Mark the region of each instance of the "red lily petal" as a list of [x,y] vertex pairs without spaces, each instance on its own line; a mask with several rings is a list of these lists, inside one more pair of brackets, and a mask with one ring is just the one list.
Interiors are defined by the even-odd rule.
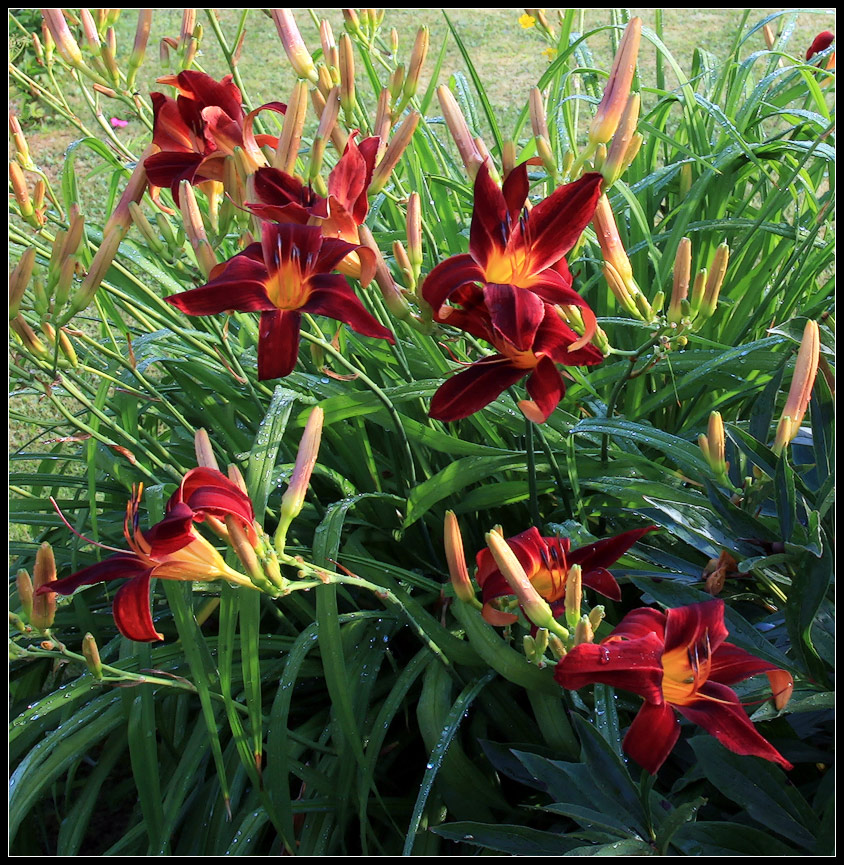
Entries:
[[298,311],[287,311],[274,309],[262,312],[259,327],[258,360],[258,376],[260,381],[285,377],[293,371],[298,358],[300,321],[302,317]]
[[198,169],[203,160],[203,155],[192,152],[183,152],[175,150],[164,150],[150,156],[144,161],[144,167],[149,181],[153,186],[171,189],[175,202],[179,203],[178,192],[179,183],[183,180],[193,183]]
[[724,602],[720,599],[713,600],[668,610],[665,631],[665,652],[668,653],[676,649],[683,649],[707,641],[713,654],[725,640],[728,634],[724,621]]
[[230,117],[220,106],[212,105],[202,109],[201,115],[205,125],[206,135],[210,136],[216,145],[227,154],[232,154],[235,147],[243,146],[243,135],[241,125]]
[[654,776],[670,754],[680,735],[680,726],[679,721],[670,703],[656,704],[645,702],[634,719],[622,743],[623,750],[638,764]]
[[488,164],[484,162],[479,169],[475,179],[474,190],[474,207],[470,230],[469,250],[472,257],[483,269],[494,251],[501,251],[505,249],[509,233],[507,226],[508,208],[501,190],[490,175]]
[[[262,167],[253,175],[254,191],[262,204],[283,207],[291,204],[300,207],[309,217],[316,204],[324,202],[323,198],[304,185],[295,177],[272,167]],[[284,220],[283,221],[300,221],[304,224],[308,219]]]
[[790,680],[792,675],[768,662],[754,656],[742,649],[730,643],[722,643],[712,654],[708,679],[726,685],[733,684],[760,673],[777,673],[781,674],[783,689],[787,684],[786,679]]
[[[160,93],[154,92],[150,94],[153,105],[154,114],[153,129],[153,143],[163,150],[174,151],[195,152],[198,148],[198,140],[195,132],[185,121],[175,100]],[[148,164],[149,157],[145,162],[145,168]]]
[[338,237],[328,236],[324,233],[321,245],[317,256],[312,266],[313,272],[325,272],[335,269],[342,260],[351,253],[356,251],[360,254],[361,249],[358,244],[352,243]]
[[[512,590],[497,565],[489,549],[484,548],[476,554],[476,580],[481,588],[484,602],[512,594]],[[546,545],[537,528],[533,527],[513,537],[506,539],[508,545],[513,551],[517,559],[529,577],[537,572],[542,566],[542,555],[545,551]]]
[[177,551],[188,545],[196,536],[192,526],[194,514],[192,509],[184,503],[175,503],[162,520],[146,531],[142,533],[144,541],[150,545],[150,556],[155,557],[167,555]]
[[440,314],[442,306],[457,289],[468,283],[484,282],[484,274],[472,257],[467,254],[460,254],[449,258],[435,266],[425,279],[421,291],[423,298],[431,305],[435,318]]
[[602,175],[595,173],[587,173],[577,180],[561,187],[534,207],[531,211],[523,233],[523,241],[530,251],[532,272],[538,273],[554,264],[574,247],[583,231],[592,219],[601,191]]
[[526,388],[533,400],[519,401],[519,407],[527,419],[535,423],[544,423],[556,408],[565,393],[565,384],[553,361],[548,357],[542,357],[526,382]]
[[633,640],[638,639],[653,633],[662,641],[664,637],[666,614],[653,608],[638,608],[625,615],[621,621],[614,629],[612,633],[604,642],[615,641],[624,639]]
[[[329,175],[327,186],[329,195],[335,197],[347,211],[354,211],[362,195],[364,203],[363,212],[364,219],[368,208],[365,192],[368,184],[366,161],[354,139],[358,133],[354,132],[350,135],[347,145],[343,154]],[[356,224],[362,224],[363,218],[359,221],[355,218]]]
[[381,138],[375,135],[362,140],[358,149],[364,160],[365,170],[364,176],[365,180],[363,191],[358,197],[352,210],[352,215],[359,226],[364,223],[368,210],[369,204],[366,192],[369,187],[374,169]]
[[659,704],[663,703],[662,686],[663,672],[662,663],[663,643],[656,634],[650,633],[638,639],[598,644],[583,643],[575,647],[557,663],[554,675],[556,681],[565,689],[576,690],[586,685],[598,682],[621,688],[640,695],[650,702]]
[[617,601],[621,599],[621,591],[617,582],[610,572],[604,568],[596,568],[582,574],[582,585],[595,591],[613,600]]
[[[742,707],[735,693],[725,685],[708,680],[699,689],[700,698],[688,704],[675,707],[686,718],[702,727],[727,748],[737,754],[758,756],[776,763],[788,771],[794,767],[763,737],[757,731]],[[693,606],[705,606],[701,604]]]
[[338,275],[321,273],[313,276],[309,282],[311,292],[307,302],[302,308],[305,311],[330,317],[348,324],[352,329],[365,336],[384,339],[393,344],[395,339],[391,331],[379,323],[365,308],[344,277]]
[[118,629],[123,636],[138,642],[151,642],[163,639],[163,635],[155,630],[150,607],[150,580],[153,570],[149,569],[130,580],[117,591],[113,603],[113,616]]
[[292,223],[278,224],[263,222],[261,238],[263,259],[270,277],[277,273],[281,266],[295,261],[302,278],[310,271],[319,254],[323,238],[319,227]]
[[810,60],[814,55],[825,50],[831,45],[835,38],[833,33],[827,30],[820,33],[816,36],[806,53],[806,61]]
[[185,70],[173,76],[167,76],[157,79],[158,83],[170,84],[179,89],[181,97],[189,99],[199,103],[201,107],[212,105],[220,106],[231,118],[238,118],[243,116],[242,97],[239,89],[234,83],[232,74],[225,75],[218,83],[208,74],[192,70]]
[[[537,331],[532,350],[537,354],[548,355],[554,362],[572,366],[586,366],[595,365],[603,361],[603,354],[594,346],[583,342],[586,336],[580,337],[564,322],[556,309],[547,303],[545,317]],[[578,343],[579,347],[572,350]],[[584,311],[584,319],[586,312],[587,307]]]
[[512,170],[502,184],[502,194],[506,204],[511,223],[516,223],[528,197],[529,189],[529,183],[527,173],[527,163],[521,163]]
[[631,530],[612,537],[600,540],[573,550],[568,557],[569,564],[581,564],[584,573],[600,568],[604,568],[613,564],[643,536],[649,532],[658,529],[655,525]]
[[493,327],[500,335],[519,351],[530,351],[533,345],[536,333],[545,316],[545,303],[533,293],[512,285],[489,283],[483,289],[484,301],[489,312]]
[[240,254],[229,260],[220,274],[205,285],[180,294],[167,296],[165,300],[189,316],[210,315],[232,310],[248,312],[272,310],[274,307],[267,294],[265,283],[268,277],[267,271],[262,262],[257,262],[250,256]]
[[432,399],[429,413],[430,417],[445,421],[452,421],[464,418],[483,408],[498,397],[502,392],[525,376],[525,370],[517,368],[500,354],[474,363],[467,369],[444,383],[437,391]]
[[132,579],[150,567],[134,553],[127,552],[113,555],[98,563],[88,566],[65,578],[53,581],[40,587],[36,590],[36,594],[44,594],[48,592],[55,592],[62,595],[70,595],[79,587],[117,579],[127,578]]
[[207,514],[223,519],[230,514],[239,518],[253,541],[257,539],[252,524],[254,520],[254,513],[251,501],[247,494],[238,487],[218,470],[203,466],[188,471],[178,489],[173,494],[167,504],[168,512],[179,503],[185,503],[194,513],[194,520],[202,522]]
[[550,267],[540,272],[535,272],[522,284],[523,288],[528,289],[546,301],[553,304],[572,305],[582,308],[589,308],[587,303],[577,292],[572,289],[572,280],[570,275],[561,274],[557,269]]

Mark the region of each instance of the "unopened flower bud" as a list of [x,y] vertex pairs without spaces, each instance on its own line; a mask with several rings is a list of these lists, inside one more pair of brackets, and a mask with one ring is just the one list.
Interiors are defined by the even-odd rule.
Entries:
[[24,170],[35,170],[36,167],[33,161],[24,135],[18,119],[15,114],[9,114],[9,124],[18,163]]
[[535,87],[530,90],[529,103],[530,119],[534,137],[542,136],[546,141],[550,140],[549,129],[548,131],[544,98],[539,88]]
[[344,27],[351,35],[362,35],[360,19],[354,9],[343,9],[342,12],[344,19]]
[[33,585],[34,593],[32,603],[32,611],[30,617],[30,623],[36,630],[45,631],[52,627],[56,609],[56,593],[49,591],[38,591],[57,579],[56,567],[52,549],[49,543],[43,542],[37,553],[33,573]]
[[195,447],[195,452],[198,466],[219,470],[219,466],[213,451],[213,448],[207,432],[203,427],[196,430],[194,439]]
[[722,477],[726,475],[727,467],[725,460],[725,436],[722,418],[719,412],[715,411],[710,413],[707,435],[701,434],[698,439],[700,448],[711,469],[717,476]]
[[691,273],[691,256],[692,246],[690,238],[682,237],[679,243],[675,258],[672,293],[668,313],[668,322],[678,325],[683,317],[682,302],[687,300]]
[[70,65],[76,67],[84,65],[83,59],[77,42],[71,33],[61,9],[41,9],[45,22],[56,48],[63,59]]
[[256,555],[254,547],[250,541],[244,528],[243,522],[237,517],[228,513],[225,518],[225,524],[228,535],[228,541],[242,564],[246,573],[255,585],[262,586],[267,579]]
[[31,619],[34,592],[32,582],[29,573],[24,569],[17,571],[16,582],[16,586],[21,605],[24,616],[27,620]]
[[401,271],[407,285],[409,289],[413,289],[415,285],[415,278],[411,264],[404,246],[399,239],[393,242],[393,253],[396,263]]
[[808,406],[817,373],[820,353],[820,336],[817,322],[810,319],[806,323],[796,361],[790,389],[778,426],[773,451],[776,455],[780,454],[785,446],[793,440],[797,434]]
[[402,91],[404,80],[404,66],[400,64],[392,71],[387,88],[390,94],[392,104],[397,104]]
[[380,161],[374,169],[369,187],[369,195],[374,195],[382,190],[410,142],[415,132],[421,117],[420,113],[416,111],[411,111],[393,135]]
[[23,172],[17,162],[9,162],[9,172],[13,193],[22,218],[31,223],[35,216],[35,212]]
[[605,190],[610,187],[618,180],[627,164],[632,161],[632,155],[628,162],[627,155],[633,142],[640,109],[640,95],[635,93],[629,96],[624,111],[601,169],[603,175],[605,179]]
[[605,617],[605,609],[603,605],[596,605],[590,612],[588,617],[593,633],[597,632],[599,626]]
[[120,244],[126,233],[126,228],[120,224],[116,224],[104,236],[101,244],[80,287],[74,296],[67,314],[63,317],[63,321],[86,308],[93,298],[96,292],[111,266]]
[[566,621],[570,629],[574,629],[580,620],[581,616],[580,612],[582,599],[582,570],[581,566],[574,564],[569,567],[566,577],[565,590],[565,611]]
[[472,605],[478,608],[482,606],[476,597],[467,569],[462,538],[455,512],[448,510],[445,515],[444,537],[445,554],[452,585],[456,597],[461,601]]
[[137,72],[144,59],[148,42],[152,18],[152,9],[140,9],[138,13],[138,19],[133,47],[127,66],[126,85],[129,90],[133,88]]
[[502,172],[505,180],[516,166],[516,150],[515,143],[511,140],[504,140],[502,147]]
[[444,118],[454,140],[470,180],[474,180],[482,162],[482,158],[473,139],[465,119],[452,92],[448,87],[442,85],[437,88],[437,94]]
[[551,179],[554,180],[558,177],[558,171],[555,157],[548,141],[544,136],[538,136],[534,139],[537,152],[542,162],[543,167]]
[[179,194],[180,208],[186,234],[194,251],[199,268],[203,275],[208,278],[212,270],[218,263],[216,255],[208,240],[200,211],[198,206],[193,188],[189,181],[183,180],[180,184]]
[[304,127],[307,108],[307,84],[298,79],[294,85],[284,118],[282,130],[273,162],[273,166],[288,174],[293,174]]
[[9,278],[9,315],[11,319],[17,316],[26,289],[29,283],[35,263],[36,253],[34,247],[28,247],[22,255],[20,260]]
[[712,263],[712,267],[707,278],[704,296],[700,306],[700,314],[704,319],[712,316],[716,309],[719,295],[729,261],[729,249],[726,243],[722,243],[717,249]]
[[767,673],[768,678],[772,689],[774,705],[780,712],[784,709],[790,700],[794,687],[794,682],[791,674],[784,670],[775,670]]
[[319,451],[324,415],[323,409],[316,405],[310,413],[299,447],[289,485],[282,498],[278,527],[275,536],[275,546],[279,553],[283,553],[287,532],[291,523],[301,511],[311,476]]
[[317,83],[319,77],[313,60],[302,38],[292,13],[291,9],[272,9],[272,16],[284,48],[290,62],[298,77],[307,79],[313,83]]
[[585,643],[591,643],[595,640],[592,626],[589,617],[584,615],[580,619],[577,623],[574,629],[574,645],[576,646]]
[[642,20],[635,16],[628,23],[618,47],[603,96],[589,129],[589,139],[593,146],[609,141],[618,127],[622,114],[627,103],[634,74],[641,35]]
[[406,75],[403,86],[402,102],[406,103],[416,94],[418,87],[420,74],[428,51],[430,38],[428,26],[422,26],[418,31],[411,54]]
[[414,273],[414,278],[418,280],[423,259],[422,240],[421,207],[421,202],[418,192],[413,192],[408,196],[406,222],[407,244],[407,254]]
[[355,77],[354,50],[349,34],[343,33],[340,38],[339,47],[340,95],[340,102],[347,124],[353,123],[355,101]]
[[95,679],[99,681],[103,678],[102,664],[97,644],[95,639],[91,633],[86,633],[83,639],[82,646],[82,653],[88,668]]
[[556,634],[550,633],[548,639],[548,646],[554,658],[558,661],[562,659],[567,653],[564,643]]

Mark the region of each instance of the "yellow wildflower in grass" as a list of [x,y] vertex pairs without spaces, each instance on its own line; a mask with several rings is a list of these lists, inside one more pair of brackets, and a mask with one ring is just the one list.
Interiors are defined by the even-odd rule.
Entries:
[[528,29],[535,26],[537,20],[532,16],[524,12],[519,19],[519,23],[523,29]]

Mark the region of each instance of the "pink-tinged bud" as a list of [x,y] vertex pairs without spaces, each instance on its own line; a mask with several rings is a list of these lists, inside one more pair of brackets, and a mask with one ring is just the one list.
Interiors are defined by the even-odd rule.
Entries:
[[266,582],[266,577],[256,555],[255,550],[249,540],[241,520],[229,513],[225,518],[225,524],[228,535],[228,541],[242,564],[246,573],[255,585],[260,585]]
[[213,448],[207,432],[204,428],[198,428],[195,434],[195,451],[198,466],[219,470],[219,466],[213,451]]
[[17,571],[16,582],[16,586],[22,609],[25,619],[30,620],[32,611],[33,597],[33,585],[29,573],[24,569]]
[[34,170],[36,167],[32,159],[26,140],[19,122],[15,114],[9,114],[9,124],[18,163],[24,170]]
[[43,20],[41,29],[43,42],[44,59],[47,66],[52,65],[53,56],[55,49],[55,42],[45,20]]
[[[473,138],[476,149],[479,154],[482,161],[487,163],[490,176],[496,184],[501,184],[501,178],[495,166],[490,153],[484,141],[479,135]],[[529,207],[531,205],[525,204]]]
[[9,314],[10,320],[18,315],[20,306],[31,277],[35,262],[36,252],[33,247],[29,247],[24,252],[9,279]]
[[581,619],[582,587],[582,569],[579,565],[575,564],[569,567],[566,577],[564,603],[565,601],[565,611],[566,621],[570,629],[576,628]]
[[[606,263],[611,265],[617,274],[628,288],[633,281],[632,267],[621,240],[613,213],[607,196],[603,194],[599,197],[593,219],[593,225]],[[635,293],[631,291],[631,295]]]
[[[199,38],[194,35],[189,41],[184,53],[181,64],[181,69],[186,70],[191,67],[198,51],[199,45]],[[201,34],[202,30],[201,25],[197,25],[196,30]]]
[[19,337],[24,348],[37,358],[44,359],[50,356],[50,352],[46,345],[41,341],[30,326],[22,316],[18,315],[17,317],[11,320],[9,326]]
[[129,210],[129,202],[139,203],[143,197],[148,185],[148,181],[144,163],[147,158],[158,151],[158,147],[151,143],[145,150],[137,163],[118,203],[108,220],[104,229],[104,234],[108,234],[112,229],[119,226],[127,230],[131,222],[131,214]]
[[56,567],[52,549],[49,543],[43,542],[37,553],[33,573],[33,586],[34,592],[30,622],[33,628],[42,631],[48,630],[53,624],[56,608],[56,593],[47,591],[40,594],[39,589],[49,584],[57,579]]
[[355,104],[355,79],[354,50],[350,37],[344,32],[340,37],[339,50],[340,94],[340,102],[347,124],[352,124]]
[[437,94],[444,118],[454,140],[465,168],[470,179],[474,180],[478,170],[483,161],[463,115],[454,96],[448,87],[442,85],[437,88]]
[[812,390],[817,373],[820,353],[819,327],[816,321],[810,319],[806,324],[798,353],[793,376],[787,399],[779,422],[773,452],[779,456],[785,446],[793,440],[797,434],[808,406]]
[[413,289],[415,286],[415,276],[406,249],[400,240],[395,240],[392,246],[394,258],[406,281],[408,288]]
[[288,174],[294,174],[297,156],[306,119],[308,86],[305,82],[298,80],[294,85],[284,118],[282,131],[273,161],[273,166]]
[[132,89],[139,68],[144,60],[150,32],[152,19],[152,9],[139,9],[138,19],[133,47],[128,63],[126,85],[128,89]]
[[36,33],[32,33],[31,36],[33,46],[33,50],[36,56],[37,62],[41,65],[45,65],[45,59],[43,47],[41,41]]
[[189,181],[181,181],[179,191],[181,212],[186,235],[194,251],[199,269],[207,279],[213,269],[218,263],[216,255],[207,237],[201,213],[198,206],[193,188]]
[[83,59],[77,42],[71,33],[61,9],[42,9],[41,11],[46,25],[61,57],[71,66],[78,67],[83,65]]
[[458,522],[455,513],[449,510],[445,514],[444,537],[445,554],[451,581],[455,595],[459,600],[477,607],[481,606],[476,597],[475,590],[471,582],[466,564],[462,538]]
[[337,47],[332,28],[328,20],[322,19],[320,22],[320,40],[325,61],[330,65],[330,56],[336,51]]
[[402,320],[408,320],[411,316],[411,310],[400,289],[393,279],[392,275],[369,228],[362,224],[358,229],[361,243],[373,253],[375,264],[374,278],[379,287],[385,304],[392,315],[396,318]]
[[120,243],[127,233],[127,228],[120,224],[115,224],[104,236],[101,244],[80,287],[72,299],[68,313],[62,318],[65,320],[88,306],[106,275],[117,253]]
[[318,75],[314,62],[302,38],[292,13],[291,9],[272,9],[272,16],[284,48],[290,62],[298,77],[317,83]]
[[179,47],[183,50],[187,47],[196,27],[196,9],[184,9],[179,39]]
[[101,58],[111,80],[115,85],[119,84],[120,79],[120,75],[116,60],[116,36],[113,28],[109,28],[106,34],[106,40],[101,48]]
[[683,317],[684,308],[683,301],[687,300],[691,274],[691,260],[692,244],[689,238],[683,237],[679,243],[675,258],[672,291],[668,314],[668,322],[679,325]]
[[422,238],[421,205],[420,195],[416,192],[412,192],[408,198],[406,220],[407,248],[409,260],[413,269],[415,279],[418,279],[423,259]]
[[549,129],[548,131],[544,98],[541,92],[537,87],[531,88],[529,99],[530,119],[534,137],[543,136],[546,141],[550,140]]
[[354,9],[343,9],[342,12],[344,19],[344,27],[351,35],[361,35],[361,23],[359,18]]
[[315,463],[318,455],[324,418],[324,413],[321,407],[315,405],[310,414],[298,450],[293,472],[288,487],[282,497],[278,527],[275,536],[275,546],[278,553],[283,553],[287,532],[291,523],[301,511]]
[[640,94],[634,93],[629,96],[624,111],[601,169],[603,175],[605,179],[605,190],[615,183],[635,156],[641,143],[636,145],[636,150],[628,160],[628,156],[636,130],[640,107]]
[[[94,82],[91,87],[97,92],[109,98],[116,98],[118,94],[113,88],[107,87],[96,82]],[[126,121],[119,120],[116,118],[112,118],[112,127],[122,124],[123,126],[128,125]]]
[[725,275],[729,259],[729,248],[726,243],[722,243],[717,249],[712,263],[712,267],[707,278],[704,296],[700,306],[700,314],[705,319],[711,317],[716,310],[718,299]]
[[164,69],[170,69],[170,48],[172,47],[170,38],[166,37],[160,41],[159,48],[159,60]]
[[423,25],[418,31],[411,54],[403,87],[402,101],[406,103],[415,95],[418,89],[420,74],[428,52],[430,40],[429,28]]
[[635,16],[629,22],[620,41],[603,97],[589,128],[589,139],[592,146],[608,142],[615,132],[627,102],[635,70],[641,35],[642,20]]
[[229,464],[227,467],[227,476],[230,481],[243,492],[248,495],[248,489],[244,478],[239,468],[234,464]]
[[35,212],[23,172],[17,162],[9,162],[9,174],[14,196],[19,209],[21,217],[29,222],[33,219]]
[[[321,119],[311,150],[311,165],[321,164],[322,158],[326,144],[326,137],[330,136],[332,142],[339,153],[343,153],[348,141],[348,136],[336,123],[340,108],[338,88],[332,87],[327,92],[327,98],[318,89],[311,90],[311,99],[316,115]],[[322,152],[315,155],[314,151],[321,148]],[[319,130],[326,130],[325,135]]]
[[415,132],[421,117],[420,112],[412,111],[405,119],[400,126],[394,133],[387,147],[381,160],[376,166],[373,172],[369,188],[369,195],[374,195],[382,190],[390,176],[411,140]]
[[95,679],[99,681],[103,678],[102,664],[97,644],[95,639],[91,633],[86,633],[82,642],[82,653],[87,665],[89,671]]
[[539,594],[527,576],[522,565],[504,538],[496,532],[488,532],[484,538],[499,570],[516,596],[529,621],[538,627],[556,631],[561,629],[554,619],[551,607]]
[[392,125],[392,116],[390,108],[390,96],[388,88],[382,88],[379,95],[373,129],[374,133],[379,139],[378,151],[376,155],[376,161],[381,159],[387,146]]
[[100,41],[96,24],[89,10],[82,7],[80,10],[80,20],[87,45],[96,56],[100,51]]

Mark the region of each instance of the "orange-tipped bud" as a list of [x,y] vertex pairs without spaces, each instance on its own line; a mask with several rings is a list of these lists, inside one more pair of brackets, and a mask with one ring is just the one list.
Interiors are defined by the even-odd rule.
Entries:
[[693,284],[690,303],[692,316],[696,315],[699,310],[705,295],[705,289],[708,272],[706,268],[702,268],[697,274]]
[[179,47],[182,51],[187,47],[196,27],[196,9],[184,9],[179,39]]
[[144,151],[137,163],[118,203],[108,220],[104,229],[104,234],[108,233],[117,226],[127,229],[131,223],[131,214],[129,210],[129,202],[139,203],[143,197],[148,185],[148,180],[144,164],[145,159],[158,151],[158,147],[151,143]]
[[778,711],[782,711],[789,702],[793,692],[794,684],[791,674],[784,670],[777,670],[766,673],[772,688],[774,704]]
[[575,564],[570,566],[566,577],[565,590],[565,611],[566,621],[570,629],[574,629],[579,623],[581,618],[582,588],[582,569],[579,565]]
[[9,114],[9,124],[18,163],[24,170],[34,170],[36,167],[33,161],[24,135],[18,119],[15,114]]
[[421,70],[424,64],[428,51],[430,40],[429,28],[423,25],[418,31],[411,54],[406,75],[403,86],[402,97],[403,102],[409,101],[417,92]]
[[16,581],[16,586],[22,609],[25,619],[30,620],[32,611],[33,597],[34,592],[31,578],[29,574],[24,568],[17,572]]
[[126,82],[127,88],[131,90],[134,84],[137,72],[144,59],[148,42],[152,19],[152,9],[139,9],[138,19],[133,47],[128,63]]
[[395,57],[398,51],[399,43],[399,37],[398,32],[395,28],[391,28],[389,37],[390,41],[390,52],[393,57]]
[[56,48],[63,59],[71,66],[78,67],[83,65],[83,59],[77,42],[71,33],[61,9],[41,9],[44,21],[54,42]]
[[388,85],[388,90],[393,104],[397,103],[403,87],[404,79],[404,66],[400,63],[394,70],[390,77]]
[[550,606],[539,594],[527,576],[522,565],[504,538],[498,533],[493,531],[486,534],[485,539],[496,565],[517,598],[528,619],[537,627],[545,628],[559,633],[560,627],[555,620]]
[[340,95],[340,102],[347,123],[352,124],[355,104],[355,78],[354,49],[350,37],[344,32],[340,37],[339,48]]
[[477,151],[482,161],[487,163],[490,176],[496,184],[501,184],[501,178],[495,166],[490,153],[482,137],[476,136],[473,140]]
[[599,197],[593,219],[593,224],[602,252],[605,262],[611,265],[627,286],[633,279],[632,267],[621,240],[613,213],[607,196],[603,194]]
[[624,111],[601,169],[603,175],[605,179],[605,189],[611,187],[621,176],[624,170],[634,157],[641,142],[637,142],[634,153],[628,158],[629,151],[634,142],[640,107],[640,94],[634,93],[629,96]]
[[30,624],[38,630],[45,631],[52,627],[56,609],[56,592],[50,592],[38,593],[39,588],[57,580],[56,565],[50,543],[43,542],[37,553],[33,573],[33,585],[34,595],[32,601],[32,611],[30,617]]
[[196,257],[197,263],[204,276],[208,278],[212,270],[218,263],[216,255],[208,240],[200,211],[198,206],[193,188],[189,182],[185,180],[180,182],[180,208],[186,235],[190,242]]
[[725,459],[725,436],[723,422],[719,412],[713,410],[710,414],[707,434],[701,434],[698,439],[699,446],[712,471],[719,477],[725,476],[728,468]]
[[330,22],[326,19],[322,19],[319,26],[320,40],[323,51],[323,55],[326,62],[331,66],[330,57],[337,49],[337,45]]
[[480,608],[481,604],[476,597],[474,588],[471,582],[466,564],[462,538],[455,512],[448,510],[445,515],[444,532],[445,554],[452,585],[456,597],[461,601]]
[[470,180],[474,180],[478,170],[483,161],[468,127],[467,123],[452,92],[448,87],[442,85],[437,88],[437,94],[444,118],[454,140]]
[[273,162],[273,167],[277,168],[288,174],[293,174],[304,127],[307,108],[307,95],[308,87],[305,82],[298,80],[294,85],[284,118],[282,131]]
[[237,465],[233,464],[229,464],[227,467],[227,476],[232,483],[240,489],[240,490],[248,495],[248,490],[245,479]]
[[104,235],[103,240],[93,260],[86,276],[71,302],[70,308],[64,320],[87,307],[93,298],[111,265],[118,250],[120,243],[128,230],[122,224],[116,224]]
[[225,518],[225,524],[228,535],[228,540],[243,566],[246,573],[255,585],[261,587],[268,582],[256,555],[255,550],[249,540],[241,520],[229,513]]
[[373,129],[374,134],[379,138],[379,144],[376,156],[376,163],[382,158],[388,144],[389,140],[390,131],[392,127],[392,113],[390,107],[390,96],[388,88],[384,87],[381,91],[379,95]]
[[400,127],[396,130],[389,143],[380,162],[376,166],[372,175],[368,194],[372,195],[376,194],[382,190],[390,176],[411,140],[415,132],[421,117],[419,112],[413,111],[405,118]]
[[776,43],[776,37],[769,24],[765,23],[762,28],[763,36],[768,49],[773,49]]
[[310,414],[298,450],[293,472],[288,487],[282,497],[278,527],[275,536],[275,546],[279,553],[283,553],[287,532],[291,523],[301,511],[315,463],[317,459],[321,438],[324,415],[322,408],[315,405]]
[[688,296],[691,271],[691,258],[692,244],[689,238],[683,237],[679,243],[675,258],[672,291],[668,314],[668,322],[679,325],[684,315],[684,303]]
[[97,644],[95,639],[91,633],[86,633],[83,639],[82,646],[82,653],[88,668],[95,679],[99,681],[103,678],[102,664]]
[[395,240],[392,247],[395,261],[401,271],[407,285],[412,290],[415,286],[415,278],[412,266],[405,248],[400,240]]
[[11,275],[9,281],[9,314],[10,320],[18,315],[21,303],[32,274],[35,263],[36,251],[32,246],[25,250]]
[[406,221],[407,245],[408,257],[414,273],[414,278],[418,280],[423,259],[422,239],[421,204],[420,195],[416,192],[412,192],[408,199]]
[[204,428],[198,428],[195,434],[195,452],[198,466],[219,470],[219,466],[213,451],[213,448],[207,432]]
[[308,80],[315,84],[319,81],[319,76],[311,55],[306,46],[290,9],[272,9],[272,16],[284,48],[290,62],[298,77]]
[[33,220],[35,212],[23,172],[17,162],[9,162],[9,172],[13,193],[20,212],[21,217],[29,222]]
[[593,146],[610,141],[618,126],[627,102],[634,74],[641,36],[642,20],[634,16],[625,29],[617,51],[603,97],[589,128],[589,140]]
[[787,399],[779,423],[773,448],[774,453],[779,455],[785,446],[793,440],[797,434],[808,406],[817,373],[820,353],[820,341],[819,328],[816,321],[810,319],[805,326]]
[[603,273],[612,292],[623,308],[626,312],[636,318],[641,318],[640,312],[633,296],[628,289],[627,285],[611,264],[605,263],[603,267]]
[[41,359],[45,359],[50,356],[50,352],[46,345],[40,340],[31,327],[21,315],[19,315],[10,321],[10,327],[17,335],[20,339],[23,347],[33,355]]

